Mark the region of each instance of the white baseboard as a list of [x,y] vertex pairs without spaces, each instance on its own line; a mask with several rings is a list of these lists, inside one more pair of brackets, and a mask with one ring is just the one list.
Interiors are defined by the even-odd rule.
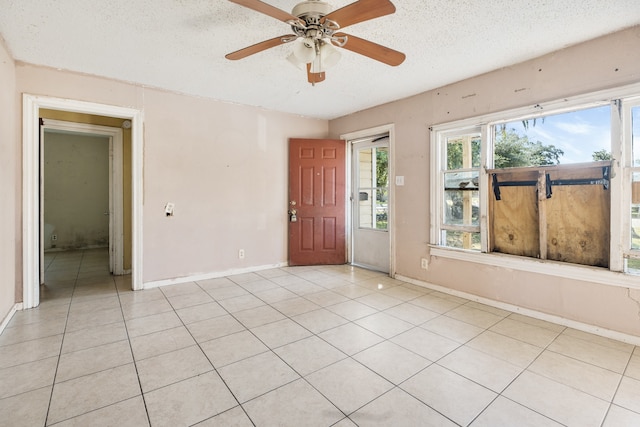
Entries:
[[216,272],[206,273],[169,279],[147,282],[143,283],[143,289],[150,289],[158,287],[170,285],[204,280],[230,276],[235,275],[255,272],[270,269],[285,267],[289,264],[286,261],[281,263],[250,267]]
[[15,313],[23,308],[23,304],[21,303],[16,303],[10,310],[5,317],[0,325],[0,334],[3,332],[8,325]]
[[402,281],[423,287],[484,304],[490,306],[520,314],[541,320],[546,321],[568,327],[585,332],[590,333],[630,344],[640,346],[640,337],[615,331],[549,314],[503,302],[493,300],[475,295],[407,277],[396,275],[395,278]]

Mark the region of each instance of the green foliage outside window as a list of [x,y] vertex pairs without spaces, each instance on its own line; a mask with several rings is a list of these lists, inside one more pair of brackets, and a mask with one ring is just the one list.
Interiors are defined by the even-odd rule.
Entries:
[[380,188],[388,187],[389,183],[388,178],[388,148],[379,148],[376,150],[376,166],[376,182],[377,180],[376,186]]
[[612,160],[612,156],[610,152],[605,149],[600,149],[602,150],[595,151],[592,155],[593,160],[596,161],[603,161]]
[[[463,168],[463,143],[461,139],[448,142],[447,147],[447,170],[459,169]],[[472,160],[471,158],[472,167],[479,167],[481,162],[480,160],[481,150],[481,138],[476,138],[471,141],[471,150]]]
[[538,141],[531,141],[527,135],[520,135],[514,130],[499,129],[496,133],[496,137],[494,149],[494,167],[497,168],[539,166],[555,165],[560,163],[560,158],[564,155],[564,151],[551,144],[545,145]]

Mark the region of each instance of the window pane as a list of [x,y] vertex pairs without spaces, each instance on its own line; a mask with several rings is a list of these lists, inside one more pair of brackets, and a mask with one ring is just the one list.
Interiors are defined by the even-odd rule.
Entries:
[[[388,226],[388,189],[384,188],[385,189],[360,189],[359,196],[359,228],[375,228],[381,230],[386,230]],[[372,194],[376,195],[375,199],[372,198]]]
[[599,107],[501,124],[494,126],[494,168],[500,168],[579,163],[611,159],[611,145],[610,136],[611,132],[610,105]]
[[481,140],[480,135],[474,134],[470,135],[458,136],[451,138],[447,138],[446,144],[447,170],[467,168],[473,168],[480,167],[480,158]]
[[367,149],[358,150],[358,167],[359,187],[369,188],[373,187],[373,149],[369,148]]
[[636,250],[640,250],[640,173],[635,171],[632,175],[632,191],[631,214],[631,249]]
[[481,250],[480,233],[476,232],[465,232],[457,231],[443,230],[443,240],[446,246],[456,248],[462,249]]
[[388,191],[385,187],[384,189],[379,188],[376,192],[376,228],[382,230],[386,230],[388,226]]
[[[631,175],[631,191],[630,220],[631,224],[630,235],[630,250],[640,250],[640,172],[633,172]],[[631,107],[632,157],[632,167],[640,167],[640,107]],[[640,259],[631,257],[624,260],[624,271],[631,274],[640,275]]]
[[374,147],[357,150],[358,180],[358,226],[361,228],[369,228],[382,230],[386,230],[388,226],[388,147]]
[[444,223],[448,225],[468,225],[479,226],[479,201],[480,201],[478,188],[479,172],[473,171],[474,172],[449,173],[445,173],[445,179],[444,204],[445,214]]
[[386,147],[375,148],[376,156],[376,187],[388,187],[389,183],[388,172],[388,148]]
[[625,266],[624,271],[627,273],[635,275],[640,275],[640,260],[636,259],[625,259]]
[[633,167],[640,167],[640,107],[635,107],[631,109],[632,114],[632,149]]
[[445,191],[445,219],[444,223],[447,225],[466,225],[479,226],[479,191]]
[[372,195],[374,190],[370,189],[366,190],[364,189],[360,189],[359,194],[359,210],[359,227],[364,228],[373,228],[373,217],[374,201]]
[[451,172],[445,173],[444,178],[445,190],[456,190],[458,189],[467,191],[472,189],[477,191],[479,182],[479,171],[472,171],[468,172]]
[[626,258],[624,264],[625,264],[624,269],[625,272],[630,274],[639,275],[640,275],[640,259],[628,258]]

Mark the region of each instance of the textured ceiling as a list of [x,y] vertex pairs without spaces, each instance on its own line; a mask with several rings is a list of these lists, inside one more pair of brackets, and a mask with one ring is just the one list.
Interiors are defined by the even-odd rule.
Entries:
[[[395,14],[347,27],[344,31],[403,52],[408,56],[399,67],[391,67],[343,49],[340,63],[327,71],[326,81],[312,87],[307,81],[305,72],[296,68],[286,60],[291,45],[279,46],[238,61],[227,61],[225,54],[267,39],[291,32],[287,24],[224,0],[0,0],[0,33],[14,58],[19,61],[126,81],[188,94],[308,116],[329,119],[402,98],[528,59],[640,23],[640,0],[393,0],[397,10]],[[289,13],[298,0],[265,0]],[[352,0],[329,0],[335,9],[348,5]]]

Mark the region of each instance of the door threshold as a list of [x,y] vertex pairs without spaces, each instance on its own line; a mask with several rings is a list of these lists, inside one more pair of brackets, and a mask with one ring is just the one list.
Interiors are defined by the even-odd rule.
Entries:
[[389,275],[390,275],[389,271],[384,271],[379,269],[379,267],[374,266],[365,264],[352,262],[350,265],[372,271],[383,273]]

